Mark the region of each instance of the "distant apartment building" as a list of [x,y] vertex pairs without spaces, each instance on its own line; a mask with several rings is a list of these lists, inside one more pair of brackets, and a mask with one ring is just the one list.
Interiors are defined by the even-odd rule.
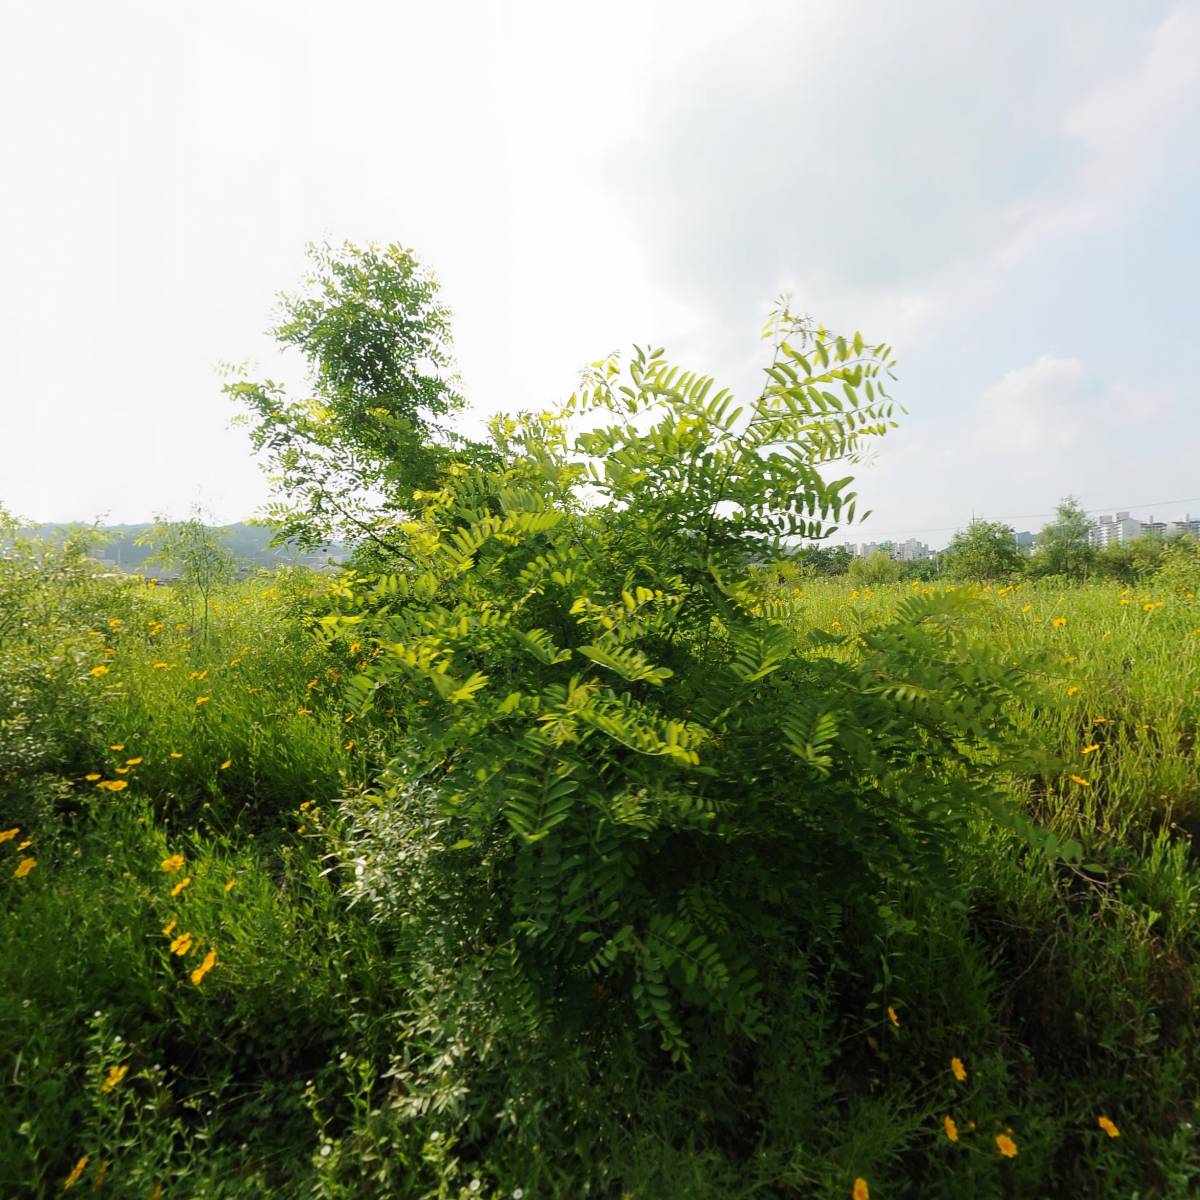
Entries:
[[1109,545],[1126,543],[1138,537],[1147,536],[1162,538],[1187,534],[1200,537],[1200,518],[1192,518],[1189,513],[1170,521],[1155,520],[1153,515],[1146,521],[1132,518],[1128,512],[1118,512],[1114,515],[1100,515],[1096,523],[1089,528],[1089,544],[1096,548],[1103,548]]
[[897,561],[905,562],[912,561],[925,561],[935,556],[928,545],[912,537],[903,542],[894,542],[890,541],[858,543],[846,542],[845,547],[856,557],[868,558],[873,554],[882,551]]
[[1105,513],[1098,517],[1097,523],[1091,526],[1088,532],[1089,546],[1101,549],[1114,544],[1122,544],[1142,535],[1144,528],[1142,522],[1131,518],[1129,512],[1118,512],[1114,515]]

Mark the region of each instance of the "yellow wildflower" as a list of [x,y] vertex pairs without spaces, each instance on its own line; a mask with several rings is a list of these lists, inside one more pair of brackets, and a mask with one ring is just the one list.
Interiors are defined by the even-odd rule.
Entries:
[[193,942],[193,934],[189,931],[178,935],[170,944],[170,952],[179,956],[183,956],[191,949]]
[[236,657],[230,660],[230,666],[237,666],[240,662],[240,657]]
[[1093,719],[1093,724],[1107,723],[1107,719],[1103,716],[1098,716]]
[[200,965],[191,972],[191,980],[193,984],[198,986],[201,982],[203,978],[213,966],[217,957],[215,949],[210,949],[202,961]]
[[956,1124],[952,1117],[946,1115],[943,1119],[943,1124],[946,1136],[952,1142],[957,1143],[959,1139],[958,1129]]
[[65,1181],[63,1186],[64,1190],[73,1187],[81,1178],[89,1160],[89,1155],[83,1155],[77,1162]]
[[116,774],[127,774],[130,768],[125,766],[114,768]]
[[854,1182],[852,1196],[854,1200],[869,1200],[869,1187],[867,1181],[861,1177],[857,1177]]
[[224,891],[227,893],[231,891],[235,885],[236,881],[231,878],[224,886]]
[[15,878],[22,878],[30,873],[37,865],[37,859],[28,856],[22,858],[18,863],[13,873]]
[[174,873],[183,867],[186,859],[180,854],[174,854],[164,859],[160,865],[162,870],[167,872]]
[[99,1088],[102,1093],[107,1093],[112,1091],[123,1079],[127,1073],[128,1069],[127,1065],[114,1066],[110,1068],[104,1081]]
[[196,698],[195,704],[198,706],[205,703],[209,702],[211,696],[200,696]]
[[1066,618],[1062,617],[1055,617],[1051,623],[1054,628],[1062,628],[1067,622]]
[[109,667],[105,665],[97,665],[90,670],[89,674],[95,677],[100,677],[108,673],[109,673]]
[[310,715],[312,711],[311,709],[304,707],[299,707],[297,715]]
[[997,1148],[1002,1155],[1008,1158],[1013,1158],[1017,1156],[1018,1150],[1016,1143],[1008,1134],[1000,1134],[995,1137],[995,1141]]
[[351,644],[349,648],[350,655],[356,654],[361,647],[361,642],[356,641]]
[[1082,748],[1081,754],[1086,755],[1096,751],[1100,748],[1098,743],[1092,743]]
[[207,669],[199,672],[192,672],[189,677],[192,680],[202,680],[206,678],[208,673]]
[[348,740],[344,746],[344,750],[350,750],[354,748],[355,744],[354,740]]
[[177,751],[173,751],[169,752],[169,757],[175,759],[182,758],[182,753]]
[[13,827],[4,831],[0,831],[0,843],[10,840],[16,837],[20,831],[20,827]]
[[950,1061],[950,1068],[957,1081],[962,1082],[967,1078],[967,1072],[961,1059],[957,1057],[953,1057]]
[[191,881],[191,877],[187,876],[172,888],[170,895],[173,897],[177,896],[180,892],[190,885]]
[[125,743],[119,744],[112,744],[109,748],[115,751],[119,751],[125,749]]
[[891,1006],[888,1006],[887,1013],[890,1020],[894,1027],[899,1028],[900,1024],[895,1008]]
[[1069,697],[1074,695],[1078,693],[1080,689],[1077,685],[1073,685],[1068,687],[1065,694]]
[[1110,1138],[1116,1138],[1120,1136],[1119,1130],[1113,1121],[1107,1115],[1100,1115],[1097,1120],[1099,1127],[1104,1130]]
[[1020,610],[1022,614],[1027,613],[1032,609],[1032,604],[1026,603]]
[[102,776],[98,773],[93,772],[86,775],[85,778],[88,781],[93,782],[99,780]]
[[1086,779],[1078,775],[1072,774],[1069,778],[1079,785],[1086,788],[1091,786],[1090,782]]
[[126,766],[130,766],[137,765],[143,762],[143,756],[137,756],[126,760]]
[[227,759],[220,764],[218,769],[223,770],[229,768],[231,765],[232,761],[231,759]]
[[18,852],[22,851],[32,845],[32,839],[26,839],[19,843],[17,847]]
[[162,661],[157,661],[152,664],[152,669],[165,669],[169,667],[169,663]]
[[97,788],[109,790],[114,792],[122,790],[128,786],[127,781],[123,780],[110,780],[100,782],[95,785]]
[[165,936],[169,936],[175,928],[177,924],[177,919],[173,917],[162,930],[162,934]]

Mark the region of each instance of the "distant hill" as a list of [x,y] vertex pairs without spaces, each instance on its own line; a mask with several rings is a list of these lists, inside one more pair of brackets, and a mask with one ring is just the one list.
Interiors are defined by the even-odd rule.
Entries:
[[[267,568],[289,565],[304,565],[317,569],[329,569],[330,559],[336,564],[345,560],[350,552],[343,546],[331,543],[315,551],[302,551],[292,546],[269,546],[273,531],[268,527],[243,523],[213,527],[240,565]],[[146,562],[156,549],[153,545],[139,545],[136,540],[153,528],[149,523],[137,524],[120,524],[96,527],[105,539],[92,550],[91,557],[125,571],[169,576],[170,572],[156,568],[157,564]],[[18,535],[52,541],[62,538],[73,526],[65,523],[49,523],[18,529]]]

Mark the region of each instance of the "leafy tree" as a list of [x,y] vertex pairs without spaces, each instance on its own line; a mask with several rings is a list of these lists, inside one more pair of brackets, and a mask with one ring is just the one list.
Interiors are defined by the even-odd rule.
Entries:
[[1017,542],[1015,531],[1004,523],[973,519],[965,530],[960,530],[955,533],[945,553],[945,570],[951,577],[987,582],[1021,573],[1026,560]]
[[1027,759],[1025,746],[1008,734],[1013,694],[1027,694],[1029,675],[998,650],[973,645],[962,620],[974,603],[962,594],[905,597],[894,621],[841,636],[797,627],[794,608],[763,591],[763,564],[789,557],[791,538],[821,539],[855,514],[849,477],[830,477],[894,424],[889,348],[816,330],[783,308],[768,327],[777,344],[763,390],[745,409],[710,379],[668,364],[661,352],[638,349],[625,372],[615,357],[592,365],[581,392],[556,413],[492,421],[492,459],[453,464],[399,530],[407,564],[390,576],[344,578],[339,610],[322,621],[328,637],[371,646],[349,688],[363,720],[389,729],[394,760],[359,802],[346,806],[351,823],[345,862],[354,894],[400,927],[436,991],[481,981],[470,1006],[500,1006],[525,1050],[534,1031],[574,1021],[580,1037],[594,1024],[600,995],[608,1030],[647,1025],[676,1059],[729,1038],[760,1039],[798,948],[866,943],[888,918],[882,898],[897,889],[943,886],[957,847],[981,809],[1028,830],[1001,800],[998,780]]
[[1131,585],[1147,579],[1155,573],[1162,564],[1169,541],[1150,535],[1142,535],[1127,542],[1113,543],[1105,547],[1095,555],[1094,565],[1097,572],[1107,578]]
[[201,637],[206,642],[208,637],[210,601],[215,591],[233,575],[234,558],[224,544],[220,533],[195,517],[180,521],[173,521],[159,517],[149,531],[140,536],[138,542],[155,547],[149,559],[179,572],[174,585],[188,601],[194,637],[195,633],[197,601],[201,609]]
[[1095,552],[1089,543],[1088,534],[1092,522],[1074,497],[1065,497],[1057,507],[1055,519],[1044,527],[1037,538],[1036,556],[1033,564],[1039,574],[1053,574],[1076,580],[1086,578],[1095,560]]
[[792,560],[800,569],[803,574],[813,578],[842,576],[846,575],[854,556],[845,546],[832,546],[810,545],[802,548],[794,553]]
[[877,586],[897,582],[903,574],[903,566],[883,550],[878,550],[866,557],[855,557],[850,563],[848,571],[850,582],[856,586]]
[[452,449],[461,457],[472,447],[443,423],[463,406],[451,368],[450,313],[438,300],[438,282],[407,250],[397,245],[361,247],[349,243],[308,247],[312,271],[299,292],[281,295],[281,321],[271,332],[282,346],[300,351],[307,365],[310,395],[291,399],[279,383],[241,379],[226,385],[225,392],[246,407],[253,443],[264,454],[280,498],[267,509],[280,539],[312,549],[329,540],[373,542],[380,551],[388,550],[387,528],[408,510],[413,490],[433,488]]

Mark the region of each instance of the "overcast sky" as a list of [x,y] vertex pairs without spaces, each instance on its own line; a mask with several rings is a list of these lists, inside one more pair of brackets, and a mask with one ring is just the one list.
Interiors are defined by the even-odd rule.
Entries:
[[974,514],[1031,528],[1068,492],[1089,508],[1200,512],[1200,406],[1191,353],[1200,319],[1200,1],[1077,0],[983,5],[958,1],[621,4],[245,0],[183,4],[63,1],[7,6],[0,46],[0,110],[3,122],[0,503],[31,519],[137,521],[203,504],[222,522],[253,514],[268,492],[216,372],[219,363],[252,359],[277,376],[286,374],[266,336],[276,293],[299,280],[308,240],[400,241],[437,272],[455,319],[457,354],[467,396],[479,410],[539,407],[568,395],[587,361],[639,341],[665,345],[671,358],[749,393],[765,360],[760,325],[781,288],[825,324],[894,344],[900,367],[895,395],[910,411],[857,481],[873,519],[836,539],[918,535],[938,545]]

